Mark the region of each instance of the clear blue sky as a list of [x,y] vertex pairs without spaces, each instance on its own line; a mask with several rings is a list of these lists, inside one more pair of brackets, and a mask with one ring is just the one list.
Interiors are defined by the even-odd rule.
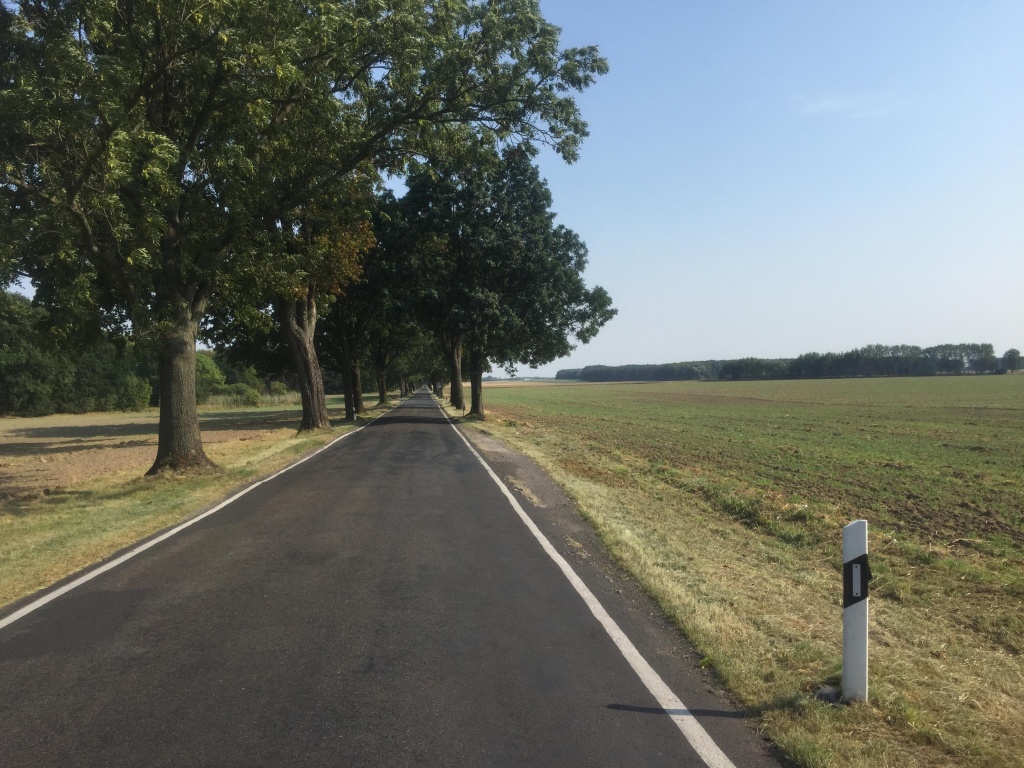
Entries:
[[591,364],[653,363],[743,356],[790,357],[809,351],[842,351],[869,344],[992,342],[998,355],[1010,347],[1024,348],[1024,2],[681,2],[665,0],[540,0],[546,18],[563,29],[563,46],[598,44],[612,71],[577,100],[591,128],[579,162],[569,167],[552,154],[542,155],[541,166],[554,195],[558,221],[579,232],[591,250],[587,281],[607,287],[620,313],[590,344],[531,375]]

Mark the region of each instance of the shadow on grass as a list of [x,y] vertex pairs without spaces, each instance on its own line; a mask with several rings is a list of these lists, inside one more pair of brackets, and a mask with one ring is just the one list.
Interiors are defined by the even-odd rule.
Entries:
[[[60,425],[22,428],[9,430],[7,439],[0,447],[0,456],[26,456],[71,453],[102,448],[126,448],[153,445],[158,434],[158,423],[154,420],[150,422],[135,422],[124,424],[103,423],[84,425]],[[296,408],[199,412],[200,428],[203,433],[223,431],[262,431],[289,428],[297,431],[301,421],[301,410]],[[352,424],[344,421],[344,409],[329,401],[329,415],[333,425]],[[149,440],[123,440],[119,442],[89,442],[146,436]]]
[[[0,456],[28,456],[69,454],[106,448],[128,448],[148,446],[156,446],[156,433],[154,430],[151,440],[131,440],[114,443],[108,442],[92,442],[86,437],[70,438],[74,442],[66,443],[67,438],[62,438],[58,436],[49,436],[55,442],[6,442],[0,446]],[[93,440],[101,440],[103,435],[97,435]],[[38,436],[32,436],[38,440]]]
[[[143,423],[79,425],[61,425],[42,427],[32,427],[8,430],[9,436],[37,440],[42,439],[65,440],[76,439],[83,440],[101,438],[110,438],[157,434],[157,424],[154,422],[150,424]],[[13,446],[20,446],[16,443],[8,443],[0,447],[0,453],[15,453],[20,452],[8,450]],[[72,445],[71,450],[77,450]]]
[[0,498],[3,504],[0,508],[0,516],[7,515],[15,517],[23,517],[36,512],[71,502],[77,505],[92,507],[127,499],[136,494],[151,487],[150,483],[159,482],[159,479],[137,478],[125,484],[100,490],[63,488],[38,490],[34,488],[19,488],[5,489]]

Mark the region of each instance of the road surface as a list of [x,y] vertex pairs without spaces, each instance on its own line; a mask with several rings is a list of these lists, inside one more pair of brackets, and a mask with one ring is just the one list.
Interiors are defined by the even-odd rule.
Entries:
[[[524,523],[494,480],[430,397],[421,393],[366,427],[186,529],[0,629],[0,766],[702,766],[707,764],[638,676],[587,604]],[[705,674],[686,668],[687,652],[640,595],[596,555],[568,560],[644,657],[688,708],[684,716],[701,724],[735,766],[775,765],[750,727],[715,696]],[[534,493],[514,495],[556,547],[570,555],[593,545],[564,503],[547,509]],[[499,473],[524,465],[498,449]]]

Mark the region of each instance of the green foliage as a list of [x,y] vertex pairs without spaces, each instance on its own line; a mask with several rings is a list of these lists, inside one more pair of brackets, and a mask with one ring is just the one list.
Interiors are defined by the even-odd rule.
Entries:
[[260,405],[260,392],[263,388],[263,383],[253,367],[231,362],[219,354],[202,349],[196,355],[196,399],[199,404],[204,404],[217,397],[217,403],[231,407],[256,407]]
[[574,341],[587,342],[615,313],[608,295],[602,288],[587,289],[581,276],[586,264],[586,247],[574,232],[554,223],[550,193],[533,162],[534,150],[520,145],[484,162],[455,162],[418,168],[408,179],[409,192],[401,202],[414,260],[411,266],[422,288],[417,300],[420,322],[438,335],[464,338],[468,348],[485,358],[510,368],[517,364],[540,365],[572,351]]
[[259,391],[252,387],[242,383],[227,384],[219,391],[218,395],[225,400],[225,404],[234,407],[256,407],[260,405],[261,399]]
[[217,365],[224,375],[226,385],[243,384],[255,390],[260,391],[266,389],[264,382],[254,366],[234,361],[223,354],[216,352],[213,357]]
[[102,335],[74,347],[56,346],[48,331],[51,326],[48,313],[23,296],[6,292],[0,295],[0,362],[0,414],[35,416],[59,412],[75,413],[110,410],[140,410],[148,405],[152,390],[149,382],[138,374],[134,347]]
[[139,411],[145,409],[149,404],[154,390],[148,380],[132,374],[125,374],[117,394],[115,409],[123,411]]
[[205,403],[211,396],[221,394],[226,385],[225,375],[217,365],[211,353],[199,352],[196,356],[196,401],[200,404]]
[[0,414],[31,416],[46,415],[61,410],[61,395],[70,390],[72,381],[67,367],[56,358],[36,348],[11,349],[7,344],[0,352]]
[[65,369],[54,356],[43,351],[35,343],[36,329],[45,319],[45,313],[32,306],[28,299],[19,295],[5,292],[0,295],[0,414],[41,415],[53,412],[56,408],[55,389],[59,391],[66,389],[70,383]]
[[[20,271],[31,276],[55,323],[69,329],[106,317],[171,349],[195,334],[213,302],[237,319],[258,324],[261,310],[277,299],[309,302],[308,325],[315,325],[315,300],[339,289],[358,274],[358,257],[367,244],[358,203],[379,168],[399,171],[417,154],[443,155],[471,140],[492,145],[525,140],[548,144],[571,162],[587,129],[570,94],[589,86],[608,66],[593,47],[559,49],[559,30],[542,18],[537,0],[345,2],[311,5],[291,0],[196,4],[182,0],[127,5],[100,0],[50,4],[20,0],[0,5],[0,277]],[[175,421],[162,427],[160,440],[190,454],[200,449],[187,411],[195,405],[178,400],[173,377],[161,386],[161,396],[176,401]]]
[[1004,353],[1002,360],[1003,369],[1010,372],[1015,372],[1020,369],[1021,361],[1021,353],[1015,348],[1011,348]]

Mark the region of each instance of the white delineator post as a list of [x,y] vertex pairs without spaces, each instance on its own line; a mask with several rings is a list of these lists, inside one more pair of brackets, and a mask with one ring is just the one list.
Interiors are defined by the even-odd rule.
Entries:
[[868,522],[862,519],[849,524],[843,528],[843,557],[844,567],[842,697],[843,701],[868,701],[868,582],[871,577],[868,565]]

